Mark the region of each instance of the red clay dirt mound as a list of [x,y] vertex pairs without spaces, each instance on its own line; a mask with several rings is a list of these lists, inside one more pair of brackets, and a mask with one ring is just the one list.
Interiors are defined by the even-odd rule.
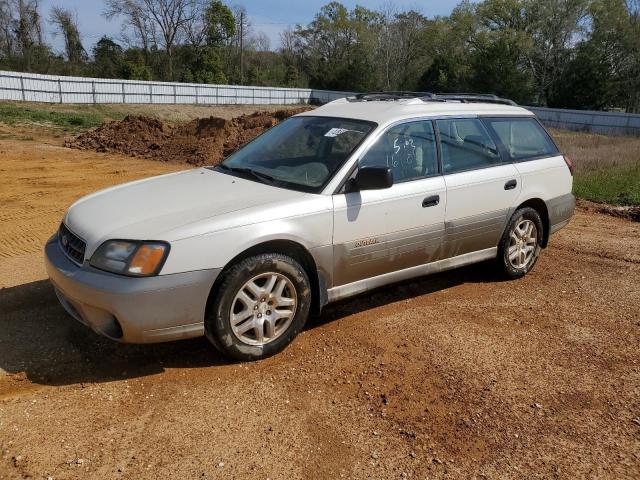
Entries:
[[215,165],[228,155],[272,126],[293,115],[309,110],[308,106],[292,109],[280,110],[273,112],[260,111],[228,120],[217,117],[195,119],[185,124],[175,124],[144,116],[127,116],[124,120],[109,122],[65,141],[65,147],[102,152],[119,153],[132,156],[170,162],[182,162],[194,165]]

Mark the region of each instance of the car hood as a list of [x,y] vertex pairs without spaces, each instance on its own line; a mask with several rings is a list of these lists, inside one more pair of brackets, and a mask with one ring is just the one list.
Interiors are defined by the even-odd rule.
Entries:
[[251,208],[294,199],[308,194],[271,186],[225,174],[205,168],[201,168],[147,179],[124,184],[97,192],[82,198],[70,207],[64,219],[68,228],[87,242],[87,253],[91,253],[99,244],[108,239],[171,240],[179,236],[180,227],[206,219]]

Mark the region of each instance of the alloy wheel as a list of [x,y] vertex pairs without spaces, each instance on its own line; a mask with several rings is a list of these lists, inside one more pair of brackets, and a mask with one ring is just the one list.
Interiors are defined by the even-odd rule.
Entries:
[[271,342],[286,332],[294,318],[297,306],[297,296],[295,288],[291,280],[283,274],[272,272],[267,272],[253,277],[242,286],[236,295],[231,305],[230,320],[232,331],[240,341],[247,344],[260,346]]
[[535,223],[530,220],[521,218],[512,231],[510,235],[510,241],[508,251],[508,257],[512,266],[517,269],[523,269],[529,266],[533,259],[536,253],[538,240],[537,235],[537,229]]

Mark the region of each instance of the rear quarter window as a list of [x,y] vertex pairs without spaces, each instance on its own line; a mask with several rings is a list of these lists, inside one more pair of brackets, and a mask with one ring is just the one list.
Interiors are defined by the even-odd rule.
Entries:
[[516,161],[549,156],[557,155],[558,151],[550,137],[534,118],[490,118],[492,119],[484,119],[497,135],[507,151],[512,160]]

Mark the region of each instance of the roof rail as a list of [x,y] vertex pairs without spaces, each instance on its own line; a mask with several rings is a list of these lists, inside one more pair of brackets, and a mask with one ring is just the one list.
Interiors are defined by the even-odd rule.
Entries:
[[434,100],[454,101],[458,101],[462,103],[491,103],[511,105],[515,106],[517,103],[509,99],[499,97],[493,94],[471,93],[444,93],[434,95]]
[[454,101],[462,103],[491,103],[511,105],[517,105],[517,103],[509,99],[499,97],[493,94],[477,93],[442,93],[399,91],[372,92],[356,94],[354,97],[347,97],[347,101],[354,102],[379,101],[392,101],[404,99],[419,99],[426,102],[433,101],[439,102]]
[[357,94],[353,97],[349,97],[346,99],[352,102],[373,101],[391,101],[403,99],[421,98],[425,97],[430,98],[434,96],[434,94],[427,92],[396,91],[382,91],[380,92],[370,92]]

